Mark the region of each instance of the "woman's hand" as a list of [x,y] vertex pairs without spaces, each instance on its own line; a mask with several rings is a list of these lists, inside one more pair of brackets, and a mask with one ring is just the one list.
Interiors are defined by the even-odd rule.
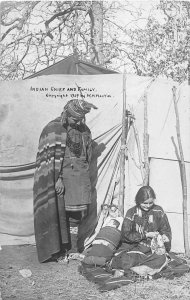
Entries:
[[169,238],[164,234],[162,235],[162,239],[164,243],[169,242]]
[[59,195],[62,195],[64,192],[65,186],[64,188],[63,179],[62,178],[58,178],[58,179],[55,186],[56,193]]
[[157,231],[155,232],[148,232],[145,234],[147,238],[152,238],[157,237],[159,233]]

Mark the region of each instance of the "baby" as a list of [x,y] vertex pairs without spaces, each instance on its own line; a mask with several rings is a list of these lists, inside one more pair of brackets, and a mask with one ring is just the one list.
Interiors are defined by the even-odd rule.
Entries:
[[119,244],[121,237],[121,228],[123,220],[123,217],[110,218],[108,217],[104,225],[100,230],[92,244],[92,246],[90,250],[84,259],[83,262],[87,264],[94,265],[104,266],[106,262],[110,260]]
[[166,253],[166,248],[165,250],[164,242],[167,241],[165,242],[169,241],[169,240],[166,235],[162,235],[162,236],[158,233],[160,232],[156,232],[154,237],[152,238],[151,243],[151,249],[152,253],[156,253],[158,255],[162,255]]

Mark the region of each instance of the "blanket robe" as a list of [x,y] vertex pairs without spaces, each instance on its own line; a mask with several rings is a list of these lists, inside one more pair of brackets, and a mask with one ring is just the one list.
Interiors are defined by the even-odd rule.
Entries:
[[[113,274],[114,270],[108,266],[103,267],[95,266],[90,266],[86,264],[82,263],[79,267],[79,272],[88,280],[96,284],[99,291],[104,292],[118,288],[122,286],[127,285],[133,283],[137,281],[142,281],[150,279],[157,279],[162,277],[166,279],[172,279],[176,277],[183,276],[185,273],[190,271],[190,267],[185,260],[180,258],[172,253],[167,254],[167,264],[166,261],[166,257],[162,256],[155,255],[155,253],[150,256],[144,255],[144,257],[141,261],[142,265],[130,269],[126,272],[124,276],[119,277],[115,277]],[[136,263],[138,264],[140,256],[137,252],[136,259],[137,259]],[[133,255],[133,260],[135,257]]]
[[[67,135],[66,129],[62,126],[60,117],[47,124],[43,130],[40,137],[38,151],[36,161],[36,169],[34,175],[33,197],[34,199],[34,225],[36,244],[39,262],[43,262],[49,259],[53,254],[57,253],[62,249],[64,245],[69,243],[69,229],[67,223],[64,198],[63,196],[56,197],[55,184],[58,178],[65,152]],[[85,131],[89,134],[89,130],[87,126],[83,124]]]

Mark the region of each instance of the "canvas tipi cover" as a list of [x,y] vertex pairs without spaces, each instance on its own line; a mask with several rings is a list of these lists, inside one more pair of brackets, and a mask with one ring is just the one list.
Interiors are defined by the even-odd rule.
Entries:
[[[121,74],[100,74],[91,76],[85,75],[81,76],[75,75],[54,75],[42,76],[24,81],[10,82],[2,82],[0,90],[1,95],[0,100],[1,112],[0,169],[1,174],[0,183],[1,203],[0,220],[0,231],[3,235],[8,234],[12,236],[25,235],[25,241],[33,232],[32,193],[34,163],[38,140],[41,130],[46,123],[58,115],[66,100],[65,86],[69,88],[68,96],[75,96],[78,86],[83,87],[83,94],[100,109],[87,116],[87,122],[92,132],[92,136],[99,147],[96,154],[97,158],[94,162],[93,170],[99,174],[95,183],[97,195],[97,208],[99,212],[102,202],[109,201],[112,196],[112,191],[109,187],[111,181],[117,186],[119,176],[118,171],[118,155],[120,148],[120,144],[123,97],[123,78]],[[189,150],[190,146],[189,123],[190,108],[189,97],[189,88],[187,84],[178,85],[171,80],[157,79],[127,75],[126,85],[127,108],[135,114],[135,122],[139,137],[142,152],[143,149],[144,111],[144,96],[147,92],[150,174],[150,183],[156,192],[158,205],[163,206],[169,218],[173,234],[172,251],[184,252],[183,237],[182,187],[180,177],[179,162],[176,156],[174,145],[177,145],[175,115],[172,100],[172,87],[176,85],[178,93],[178,100],[182,137],[188,183],[188,199],[190,192],[189,174],[190,168]],[[130,129],[126,151],[125,211],[134,204],[134,197],[142,182],[138,149],[134,132]],[[92,174],[93,178],[96,178],[96,174]],[[190,208],[188,204],[188,215]],[[22,136],[24,131],[26,135]]]
[[88,75],[107,74],[111,74],[118,73],[114,71],[100,66],[95,65],[89,62],[87,62],[80,60],[74,55],[70,55],[62,60],[42,70],[31,75],[24,79],[30,79],[36,77],[46,75],[59,74],[63,74],[84,75]]
[[[34,241],[33,234],[32,192],[33,178],[33,174],[35,166],[35,157],[37,148],[30,144],[27,148],[27,143],[22,136],[25,127],[27,133],[27,120],[22,128],[14,124],[14,120],[11,125],[8,120],[12,110],[15,110],[12,117],[17,124],[16,119],[20,120],[25,113],[24,109],[30,110],[30,104],[27,105],[28,92],[23,102],[26,103],[26,107],[22,109],[20,103],[18,94],[22,92],[22,86],[30,86],[30,78],[32,83],[34,77],[40,78],[47,75],[56,74],[74,74],[81,75],[108,74],[117,73],[111,70],[79,60],[73,54],[55,64],[26,78],[24,82],[7,82],[1,83],[0,93],[2,97],[1,106],[1,116],[0,120],[2,127],[1,151],[0,176],[0,189],[1,197],[0,202],[1,208],[0,235],[0,243],[23,243]],[[49,98],[41,112],[46,115],[44,123],[40,125],[40,120],[35,123],[38,128],[37,132],[36,140],[38,140],[40,132],[44,125],[59,114],[63,107],[65,100],[62,101],[56,113],[55,103],[54,99]],[[24,160],[25,153],[20,160],[23,145],[24,152],[28,152],[28,157],[33,158],[32,160],[28,159]],[[33,94],[32,98],[36,104],[35,109],[38,110],[38,99],[36,103]],[[11,134],[15,135],[15,140],[9,141]],[[9,93],[9,87],[15,91],[14,94]],[[50,82],[54,85],[56,78]],[[36,132],[34,128],[31,135]],[[36,98],[40,99],[40,93]],[[10,132],[16,130],[15,134]],[[110,134],[114,135],[112,129]],[[49,117],[46,111],[49,110]],[[53,109],[49,108],[53,105]],[[6,127],[6,130],[2,129]],[[20,123],[23,124],[22,120]],[[17,93],[17,88],[19,92]]]

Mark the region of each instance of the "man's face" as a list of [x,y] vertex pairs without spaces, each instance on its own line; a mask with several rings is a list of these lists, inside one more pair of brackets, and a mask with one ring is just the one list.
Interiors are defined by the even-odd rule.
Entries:
[[71,116],[69,116],[68,119],[68,123],[71,124],[80,124],[80,123],[82,120],[82,118],[78,119],[80,118],[75,118]]

